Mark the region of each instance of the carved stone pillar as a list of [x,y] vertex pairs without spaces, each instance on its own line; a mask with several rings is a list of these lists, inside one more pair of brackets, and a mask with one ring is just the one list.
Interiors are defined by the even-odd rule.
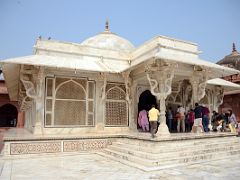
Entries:
[[136,82],[132,83],[132,79],[130,77],[130,71],[125,71],[127,72],[123,72],[122,75],[123,76],[126,90],[126,100],[128,104],[128,110],[129,114],[128,112],[129,122],[129,129],[132,131],[137,132],[137,124],[135,123],[134,114],[133,99],[132,95],[135,94],[136,90]]
[[43,134],[44,120],[44,69],[43,67],[39,67],[39,70],[37,74],[36,85],[36,95],[35,99],[36,105],[36,119],[33,132],[35,134]]
[[[158,102],[159,100],[160,108],[160,125],[158,129],[158,133],[156,134],[163,135],[168,135],[170,134],[168,128],[166,124],[166,115],[165,117],[166,109],[166,103],[165,101],[168,95],[171,94],[172,87],[172,80],[174,76],[174,69],[173,65],[164,65],[160,63],[156,63],[147,68],[147,77],[151,88],[151,92],[155,97],[156,95]],[[156,78],[151,78],[151,76],[154,77]]]

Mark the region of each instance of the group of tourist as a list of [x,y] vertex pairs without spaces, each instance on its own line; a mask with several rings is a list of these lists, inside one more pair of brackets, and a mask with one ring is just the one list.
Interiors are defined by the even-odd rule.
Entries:
[[143,110],[139,112],[138,121],[139,126],[142,128],[143,132],[148,132],[149,130],[149,125],[150,127],[151,137],[154,138],[157,131],[158,122],[158,118],[160,114],[159,110],[155,108],[155,105],[152,105],[152,107],[148,112],[148,114],[146,110]]
[[219,113],[215,111],[213,111],[212,120],[211,118],[212,127],[213,131],[232,132],[238,132],[238,136],[240,136],[240,121],[236,119],[236,117],[232,110],[228,110],[227,112],[223,113]]
[[[209,126],[209,122],[211,122],[213,132],[214,131],[235,132],[237,131],[240,137],[240,121],[237,121],[236,117],[231,110],[223,114],[223,113],[220,114],[215,111],[210,119],[210,112],[207,106],[202,106],[195,102],[195,108],[190,110],[186,112],[184,108],[179,104],[176,111],[174,114],[172,107],[169,107],[166,113],[166,122],[170,132],[194,132],[192,133],[201,132],[209,132],[210,130]],[[151,132],[151,137],[155,137],[159,123],[158,119],[160,114],[153,104],[153,106],[149,111],[143,110],[139,112],[138,120],[138,124],[142,129],[143,132]]]
[[171,107],[169,107],[166,113],[167,124],[170,132],[196,132],[200,131],[198,130],[200,127],[201,132],[208,132],[209,130],[208,126],[209,124],[209,111],[208,107],[204,106],[200,106],[197,102],[194,109],[190,109],[187,113],[185,110],[181,105],[178,105],[177,112],[176,110],[175,116]]

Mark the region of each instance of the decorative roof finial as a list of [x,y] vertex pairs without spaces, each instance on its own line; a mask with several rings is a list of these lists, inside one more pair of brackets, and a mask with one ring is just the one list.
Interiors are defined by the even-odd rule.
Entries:
[[106,19],[105,28],[105,32],[109,32],[109,30],[108,19]]
[[233,47],[232,52],[236,52],[237,51],[235,45],[235,43],[233,43]]

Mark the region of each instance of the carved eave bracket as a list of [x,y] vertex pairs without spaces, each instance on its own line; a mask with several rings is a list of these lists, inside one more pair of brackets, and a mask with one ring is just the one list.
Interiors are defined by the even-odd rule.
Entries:
[[220,86],[216,86],[215,89],[216,97],[215,95],[216,99],[215,101],[216,103],[216,107],[218,107],[223,103],[224,93],[224,88]]
[[158,91],[157,93],[158,89],[158,83],[156,79],[152,79],[150,76],[150,72],[146,72],[147,78],[149,82],[151,90],[151,92],[154,96],[158,96]]
[[199,82],[198,89],[198,99],[199,101],[205,96],[206,92],[206,87],[208,78],[208,74],[207,76],[208,73],[204,73],[203,77],[202,78]]
[[[172,82],[174,75],[174,65],[164,65],[158,64],[156,68],[156,64],[154,64],[154,68],[148,66],[145,71],[146,73],[147,78],[149,82],[151,90],[151,93],[159,99],[166,99],[168,95],[170,95],[172,91]],[[155,76],[155,78],[152,77]]]
[[23,88],[20,88],[19,93],[19,97],[18,101],[20,108],[21,111],[24,111],[28,109],[29,107],[30,109],[31,103],[31,98],[30,98],[26,95],[26,91],[24,90],[21,89]]
[[20,108],[23,110],[25,110],[30,107],[30,106],[32,99],[34,99],[41,98],[43,94],[42,85],[43,87],[44,73],[44,69],[43,67],[35,68],[33,67],[29,68],[25,68],[23,64],[21,67],[20,76],[20,80],[22,84],[20,87],[19,92],[19,96]]
[[191,79],[190,80],[191,83],[193,87],[193,92],[194,90],[193,95],[196,97],[193,97],[193,101],[199,102],[206,94],[206,89],[207,81],[209,77],[208,74],[209,74],[209,70],[207,69],[202,69],[200,70],[195,70]]
[[29,80],[24,80],[24,76],[20,76],[20,79],[23,84],[24,87],[26,91],[26,95],[31,98],[34,99],[36,99],[37,96],[34,84]]

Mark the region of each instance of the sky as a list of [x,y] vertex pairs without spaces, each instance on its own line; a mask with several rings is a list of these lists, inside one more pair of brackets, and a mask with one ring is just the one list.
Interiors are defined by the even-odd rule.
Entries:
[[0,0],[0,59],[4,59],[29,55],[33,55],[33,47],[38,37],[41,36],[46,39],[49,37],[56,40],[79,43],[88,38],[104,31],[106,18],[108,18],[110,31],[115,33],[122,37],[127,39],[137,47],[146,41],[158,35],[162,35],[174,38],[193,42],[198,44],[201,53],[200,58],[215,63],[232,52],[232,43],[235,42],[238,51],[240,51],[240,0]]

